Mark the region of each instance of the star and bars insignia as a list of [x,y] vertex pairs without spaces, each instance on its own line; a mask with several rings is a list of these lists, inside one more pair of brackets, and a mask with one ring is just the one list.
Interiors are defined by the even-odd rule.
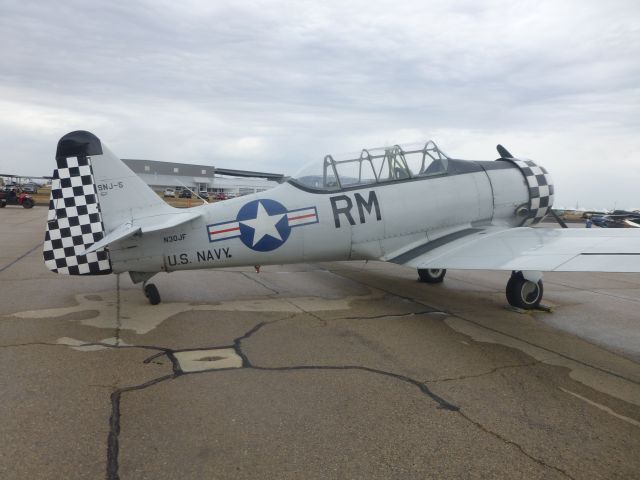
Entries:
[[289,210],[279,202],[269,199],[253,200],[246,204],[239,210],[235,220],[212,224],[207,226],[209,241],[214,242],[238,237],[250,249],[263,252],[274,250],[284,244],[290,235],[292,228],[318,223],[319,221],[316,207],[309,207],[293,210]]

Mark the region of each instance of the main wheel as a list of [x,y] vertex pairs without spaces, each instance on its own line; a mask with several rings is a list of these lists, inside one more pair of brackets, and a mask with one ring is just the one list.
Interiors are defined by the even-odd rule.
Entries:
[[420,281],[428,283],[442,283],[446,273],[446,269],[418,269],[418,273]]
[[151,305],[155,305],[160,304],[161,300],[159,292],[157,288],[154,284],[147,284],[144,288],[144,294],[148,299]]
[[523,277],[521,271],[511,275],[506,287],[506,296],[510,305],[524,309],[533,309],[538,308],[543,296],[543,285],[542,280],[535,282],[527,280]]

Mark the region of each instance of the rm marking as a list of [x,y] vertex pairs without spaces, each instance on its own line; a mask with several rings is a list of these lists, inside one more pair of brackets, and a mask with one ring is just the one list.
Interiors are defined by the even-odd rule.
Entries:
[[[340,214],[344,215],[351,226],[357,225],[351,213],[353,206],[353,202],[349,196],[345,195],[331,196],[330,199],[336,228],[341,228]],[[379,204],[375,191],[369,191],[369,197],[366,201],[360,193],[355,193],[354,196],[359,215],[360,224],[366,223],[365,210],[370,216],[374,208],[375,210],[376,221],[381,221],[381,216]],[[342,206],[338,206],[338,202],[345,202]]]

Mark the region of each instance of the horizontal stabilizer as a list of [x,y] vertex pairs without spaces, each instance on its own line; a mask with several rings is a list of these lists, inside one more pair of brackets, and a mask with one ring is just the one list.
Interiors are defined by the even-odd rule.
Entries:
[[179,212],[179,209],[174,209],[174,212],[167,214],[158,215],[137,219],[133,222],[141,227],[141,234],[155,232],[179,226],[201,216],[202,212],[199,208],[197,211],[185,212]]
[[197,218],[200,216],[200,212],[180,212],[160,215],[138,219],[121,225],[111,232],[106,235],[103,239],[93,244],[81,254],[86,254],[100,249],[106,246],[126,239],[138,234],[151,233],[175,227],[181,225]]
[[106,236],[101,240],[95,243],[85,250],[82,254],[87,254],[98,250],[112,243],[126,239],[140,232],[142,227],[132,225],[131,223],[127,223],[120,226]]

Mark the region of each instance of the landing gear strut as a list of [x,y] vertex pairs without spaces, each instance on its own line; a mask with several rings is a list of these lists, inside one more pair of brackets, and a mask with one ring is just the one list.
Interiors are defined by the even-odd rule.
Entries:
[[430,283],[442,283],[444,279],[446,273],[446,269],[418,269],[419,278],[421,282]]
[[160,304],[161,300],[159,292],[155,284],[146,284],[146,281],[143,287],[145,296],[147,297],[151,305],[155,305]]
[[523,309],[534,309],[538,308],[543,296],[543,284],[541,279],[534,281],[526,279],[521,271],[514,271],[509,280],[506,287],[506,296],[508,301],[511,306]]

